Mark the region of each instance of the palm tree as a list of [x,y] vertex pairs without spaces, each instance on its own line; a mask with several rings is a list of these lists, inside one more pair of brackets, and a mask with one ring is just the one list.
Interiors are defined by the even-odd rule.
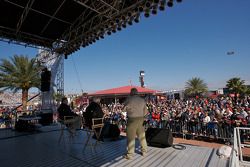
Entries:
[[246,90],[246,86],[244,85],[245,81],[240,79],[240,78],[235,77],[230,79],[227,82],[226,87],[230,89],[229,90],[232,94],[233,92],[235,96],[234,100],[235,98],[235,104],[237,101],[237,94],[241,94],[245,92]]
[[198,95],[202,95],[202,94],[207,92],[208,90],[207,84],[201,79],[197,77],[195,77],[191,79],[186,82],[185,90],[185,94],[189,95],[187,96],[191,96],[193,97]]
[[28,92],[30,88],[35,87],[40,88],[40,76],[39,74],[40,68],[39,64],[37,64],[34,58],[30,60],[27,56],[19,55],[21,56],[14,55],[14,56],[10,58],[10,60],[5,59],[1,59],[0,70],[0,87],[3,91],[7,90],[11,90],[14,94],[20,90],[22,91],[22,100],[23,110],[26,111],[28,96]]

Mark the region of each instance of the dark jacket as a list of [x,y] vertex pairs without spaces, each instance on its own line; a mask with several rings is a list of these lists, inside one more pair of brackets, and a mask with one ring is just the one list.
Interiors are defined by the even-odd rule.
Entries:
[[57,110],[59,114],[59,117],[62,121],[64,118],[64,116],[76,116],[76,114],[72,112],[69,105],[63,103],[62,102]]
[[104,114],[101,107],[98,103],[94,102],[91,102],[86,109],[86,111],[87,112],[83,113],[83,116],[85,120],[86,125],[90,127],[92,126],[92,118],[101,118],[105,115]]

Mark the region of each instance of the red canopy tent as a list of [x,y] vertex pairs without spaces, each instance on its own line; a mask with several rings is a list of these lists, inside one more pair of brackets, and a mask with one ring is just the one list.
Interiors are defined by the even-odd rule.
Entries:
[[130,90],[133,88],[136,88],[137,89],[139,94],[154,94],[159,91],[150,89],[137,86],[132,86],[132,85],[130,86],[126,86],[120,87],[109,89],[98,91],[94,93],[88,94],[88,96],[104,96],[117,95],[117,96],[121,95],[125,95],[125,96],[130,94]]

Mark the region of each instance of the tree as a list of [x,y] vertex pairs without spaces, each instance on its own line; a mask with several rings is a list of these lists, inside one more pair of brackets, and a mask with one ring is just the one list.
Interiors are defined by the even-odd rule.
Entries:
[[203,95],[202,94],[207,92],[208,90],[207,84],[201,79],[197,77],[195,77],[191,79],[186,82],[185,90],[185,94],[189,96],[193,96],[192,97]]
[[3,91],[8,90],[14,91],[12,92],[15,93],[21,90],[22,92],[22,100],[23,110],[25,111],[27,106],[28,94],[29,89],[33,87],[41,88],[40,87],[40,76],[39,74],[40,68],[39,64],[36,63],[35,58],[31,59],[30,60],[27,56],[19,55],[21,56],[15,55],[14,56],[9,59],[11,60],[5,59],[1,59],[0,66],[0,87]]
[[240,79],[240,78],[235,77],[230,79],[227,82],[226,86],[232,94],[233,92],[235,96],[234,95],[235,99],[234,97],[235,100],[235,104],[237,101],[237,95],[239,94],[243,94],[246,90],[245,81]]

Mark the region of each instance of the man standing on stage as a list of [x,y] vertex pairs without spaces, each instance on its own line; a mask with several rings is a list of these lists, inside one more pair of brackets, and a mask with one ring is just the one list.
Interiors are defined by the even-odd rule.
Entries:
[[128,119],[127,124],[127,152],[124,157],[126,159],[131,159],[135,151],[135,136],[136,138],[136,135],[140,142],[141,148],[141,154],[142,156],[146,156],[147,149],[147,145],[145,136],[145,132],[143,124],[144,120],[144,117],[147,113],[147,109],[145,100],[139,96],[138,97],[138,92],[136,88],[132,88],[130,92],[130,96],[127,99],[125,103],[124,111],[127,112]]

